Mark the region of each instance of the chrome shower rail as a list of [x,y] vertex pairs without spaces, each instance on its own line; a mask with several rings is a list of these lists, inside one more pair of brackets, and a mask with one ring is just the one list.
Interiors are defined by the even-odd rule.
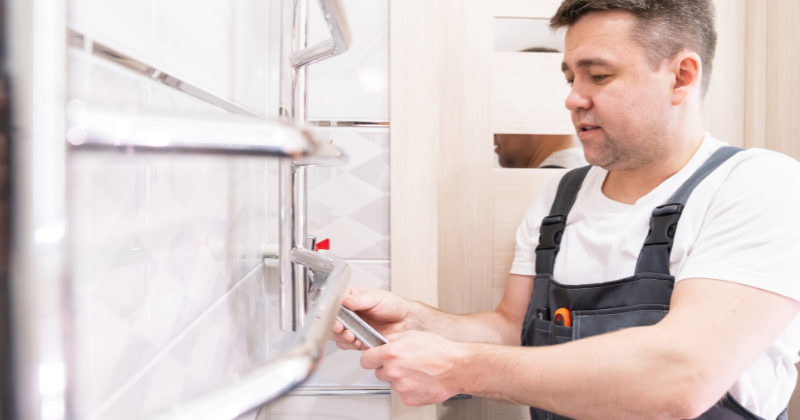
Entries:
[[290,57],[290,61],[294,68],[301,68],[322,60],[344,53],[349,48],[351,41],[351,34],[344,10],[339,0],[319,0],[327,23],[333,39],[329,39],[311,47],[294,52]]
[[[324,15],[333,38],[313,47],[307,48],[309,0],[284,0],[283,5],[282,31],[284,35],[281,54],[281,79],[280,106],[282,118],[304,126],[307,120],[306,103],[306,70],[309,65],[345,52],[349,48],[351,36],[341,0],[320,0]],[[306,197],[307,191],[305,166],[331,164],[314,159],[281,161],[279,181],[280,207],[280,264],[281,282],[279,302],[281,311],[280,326],[283,331],[295,331],[302,327],[307,308],[308,274],[306,268],[289,260],[286,256],[295,249],[303,249],[307,239]],[[343,156],[338,163],[345,163],[347,159]]]
[[[264,119],[264,116],[241,105],[187,82],[105,45],[92,41],[89,47],[93,55],[115,63],[144,76],[216,106],[239,115]],[[68,29],[68,44],[80,48],[85,48],[86,38],[83,34],[72,29]]]
[[218,420],[234,418],[281,396],[303,383],[312,373],[324,354],[330,332],[339,311],[340,303],[349,281],[350,269],[344,260],[327,251],[313,252],[302,250],[296,250],[291,254],[292,261],[314,268],[319,294],[311,301],[306,325],[298,332],[293,345],[283,356],[261,367],[255,369],[210,392],[199,396],[187,403],[153,417],[149,420]]
[[124,113],[89,108],[81,100],[73,100],[68,104],[67,121],[67,140],[73,147],[81,149],[134,149],[151,152],[180,152],[279,157],[292,159],[311,158],[324,160],[342,158],[344,153],[331,143],[317,139],[310,132],[281,123],[250,119],[199,120]]

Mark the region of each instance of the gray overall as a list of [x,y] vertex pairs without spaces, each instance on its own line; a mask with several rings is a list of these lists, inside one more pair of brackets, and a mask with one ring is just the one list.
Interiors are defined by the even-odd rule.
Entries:
[[[669,272],[670,251],[681,214],[694,188],[723,163],[743,149],[724,147],[716,152],[682,185],[668,203],[655,209],[650,222],[650,231],[638,259],[635,274],[631,277],[606,283],[582,285],[563,285],[553,279],[553,270],[568,216],[590,167],[580,168],[567,173],[561,181],[549,216],[544,219],[541,227],[539,243],[536,249],[536,275],[531,300],[524,320],[521,339],[523,346],[543,346],[554,345],[633,327],[652,326],[661,321],[668,313],[675,279]],[[728,394],[716,405],[697,419],[708,420],[763,420],[746,409]],[[559,308],[569,308],[572,318],[572,327],[555,325],[551,320]],[[531,407],[531,417],[535,420],[570,420],[565,417]],[[785,420],[788,414],[785,410],[777,419]]]

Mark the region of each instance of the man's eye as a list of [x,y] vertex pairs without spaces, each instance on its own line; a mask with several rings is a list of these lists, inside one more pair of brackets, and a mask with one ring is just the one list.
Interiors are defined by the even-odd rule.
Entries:
[[569,79],[568,78],[567,83],[569,86],[573,86],[574,82],[574,79]]
[[596,76],[591,76],[591,78],[593,81],[598,83],[603,81],[609,76],[605,75],[594,75]]

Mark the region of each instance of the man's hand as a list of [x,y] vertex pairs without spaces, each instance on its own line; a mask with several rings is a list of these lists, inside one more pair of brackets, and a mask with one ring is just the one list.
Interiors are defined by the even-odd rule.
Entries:
[[[350,288],[345,294],[342,304],[353,311],[384,336],[409,330],[408,318],[409,318],[411,302],[404,299],[390,292],[372,288]],[[366,346],[354,337],[353,333],[345,329],[340,322],[336,320],[331,338],[340,349],[367,350]]]
[[377,379],[391,384],[392,389],[400,394],[401,401],[408,406],[420,406],[442,402],[459,393],[456,375],[462,362],[466,359],[468,345],[450,341],[435,334],[413,331],[387,336],[391,343],[368,350],[362,355],[361,364],[364,369],[374,369]]

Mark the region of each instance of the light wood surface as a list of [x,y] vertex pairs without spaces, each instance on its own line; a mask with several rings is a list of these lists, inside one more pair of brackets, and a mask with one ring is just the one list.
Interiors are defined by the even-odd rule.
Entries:
[[767,92],[767,2],[763,0],[746,0],[746,54],[745,58],[746,64],[745,132],[744,144],[746,148],[757,147],[762,148],[766,147],[766,114]]
[[565,101],[570,91],[561,69],[563,54],[539,53],[494,52],[492,81],[493,127],[494,133],[524,134],[576,134],[569,112],[565,106]]
[[[800,2],[793,0],[756,0],[760,3],[766,3],[766,40],[767,50],[766,57],[765,138],[766,148],[778,151],[800,160],[800,142],[795,133],[796,118],[800,113],[800,72],[796,71],[800,63],[800,48],[797,43],[800,38],[800,28],[797,24],[800,20]],[[789,407],[789,418],[800,418],[800,391],[796,388]],[[757,4],[757,9],[765,7],[761,4]]]
[[[438,219],[436,178],[438,174],[439,111],[439,95],[430,88],[438,85],[438,43],[430,41],[438,39],[437,3],[424,0],[390,1],[390,34],[391,112],[392,132],[390,160],[391,193],[390,221],[392,234],[391,255],[391,290],[401,296],[435,306],[438,302],[437,274],[438,270]],[[396,420],[431,420],[436,418],[436,406],[416,408],[404,406],[394,392],[392,398],[392,418]]]
[[[490,35],[494,29],[490,2],[483,0],[440,0],[441,10],[440,30],[442,46],[439,63],[440,119],[438,174],[438,240],[439,244],[438,289],[438,308],[453,313],[466,313],[491,310],[491,260],[485,257],[491,253],[491,180],[488,175],[492,169],[493,138],[490,125],[491,64],[494,42]],[[439,405],[437,418],[447,420],[482,420],[488,418],[488,401],[478,398],[458,400]]]
[[709,92],[706,97],[704,109],[704,128],[717,138],[733,146],[742,147],[745,143],[745,113],[746,67],[745,61],[746,45],[746,7],[745,0],[726,0],[715,2],[717,13],[716,25],[719,38]]
[[556,12],[562,1],[560,0],[496,0],[492,2],[495,17],[528,18],[537,18],[550,19]]
[[800,55],[798,44],[800,37],[800,2],[793,0],[768,0],[767,66],[766,147],[799,159],[800,155],[800,142],[796,133],[797,120],[800,113]]
[[526,211],[541,190],[550,182],[553,177],[563,175],[567,170],[549,169],[494,169],[492,174],[494,189],[493,200],[494,204],[493,219],[493,243],[492,258],[493,262],[492,273],[493,282],[492,287],[492,299],[494,307],[499,303],[505,288],[514,254],[516,242],[516,231]]

